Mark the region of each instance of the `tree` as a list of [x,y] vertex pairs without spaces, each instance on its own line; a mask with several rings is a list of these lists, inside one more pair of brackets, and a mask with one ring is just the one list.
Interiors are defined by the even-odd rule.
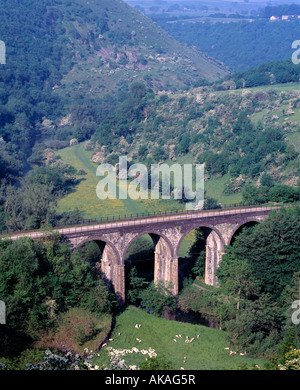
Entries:
[[114,294],[112,294],[108,287],[102,279],[99,279],[86,295],[86,298],[83,299],[83,306],[86,307],[93,312],[100,314],[106,313],[110,313],[113,307],[116,302],[116,298]]
[[283,290],[290,282],[294,273],[300,270],[300,210],[296,207],[272,212],[266,220],[260,224],[254,226],[251,232],[242,232],[236,239],[230,250],[230,255],[241,261],[248,261],[252,269],[254,278],[259,282],[259,285],[263,292],[271,294],[273,299],[278,299]]
[[188,134],[186,133],[184,133],[181,137],[178,147],[178,152],[182,154],[184,154],[188,152],[190,144],[190,138]]
[[175,310],[176,306],[176,298],[172,291],[172,284],[170,281],[169,283],[162,281],[155,282],[157,283],[152,282],[147,289],[143,290],[140,294],[141,302],[141,306],[151,313],[152,311],[155,315],[160,316],[167,310]]
[[290,202],[296,202],[300,200],[300,192],[298,188],[294,188],[286,185],[277,185],[270,189],[269,195],[269,199],[270,201],[279,202],[289,203]]
[[274,350],[277,346],[278,342],[280,339],[280,333],[282,325],[282,317],[279,306],[271,298],[269,294],[262,294],[255,301],[247,300],[244,307],[236,313],[236,317],[227,322],[225,328],[229,335],[232,343],[238,348],[247,349],[249,353],[258,354],[264,354],[268,350]]
[[267,191],[268,191],[267,187],[256,187],[250,184],[246,184],[243,189],[242,192],[243,200],[247,203],[251,205],[259,204],[263,203],[267,201]]
[[130,88],[130,94],[133,99],[138,100],[144,98],[147,93],[147,90],[146,85],[140,82],[135,82],[137,83],[133,83]]
[[0,242],[0,297],[5,301],[7,308],[7,321],[10,325],[10,329],[19,330],[20,333],[24,332],[29,335],[34,337],[38,332],[48,321],[46,313],[46,309],[44,301],[49,291],[48,281],[49,263],[47,258],[45,249],[41,242],[35,242],[28,238],[22,238],[13,242]]
[[140,300],[140,296],[141,292],[144,288],[150,284],[143,278],[139,277],[135,266],[130,270],[129,277],[129,284],[128,293],[127,295],[129,300],[132,304],[136,305],[138,304]]
[[228,249],[226,253],[223,257],[219,267],[216,271],[216,274],[218,278],[222,292],[226,295],[235,297],[236,301],[236,307],[239,311],[241,300],[246,299],[258,292],[258,283],[253,276],[253,271],[251,265],[247,260],[243,259],[238,259],[234,252]]

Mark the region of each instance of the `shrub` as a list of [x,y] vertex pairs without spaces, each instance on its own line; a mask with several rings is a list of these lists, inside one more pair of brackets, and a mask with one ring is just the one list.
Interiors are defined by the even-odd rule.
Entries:
[[167,360],[166,360],[165,356],[158,356],[156,357],[152,357],[146,360],[140,365],[140,369],[143,370],[172,370],[173,368],[171,362],[170,362]]
[[141,292],[140,296],[141,300],[141,306],[147,310],[147,311],[152,312],[158,316],[160,316],[167,310],[175,310],[176,306],[176,298],[172,292],[172,282],[167,283],[163,281],[159,281],[155,283],[151,283],[149,287]]

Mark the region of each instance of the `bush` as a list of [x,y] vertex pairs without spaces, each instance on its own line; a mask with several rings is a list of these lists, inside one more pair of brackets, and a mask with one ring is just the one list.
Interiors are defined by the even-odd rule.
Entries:
[[159,281],[156,283],[151,283],[149,287],[141,292],[140,296],[141,300],[141,306],[149,312],[153,313],[158,316],[160,316],[167,310],[171,310],[171,311],[176,309],[176,298],[172,292],[172,282],[167,283],[163,281]]
[[300,200],[300,193],[299,189],[295,188],[285,185],[276,185],[270,190],[269,195],[269,199],[270,201],[279,202],[289,203],[290,202],[296,202]]
[[155,357],[152,357],[148,359],[140,365],[140,370],[172,370],[173,368],[171,362],[170,362],[166,360],[165,356],[157,357],[159,356]]
[[113,307],[117,300],[114,294],[110,291],[105,283],[102,279],[99,279],[96,284],[89,292],[88,296],[84,305],[93,312],[100,314],[107,313],[111,313]]

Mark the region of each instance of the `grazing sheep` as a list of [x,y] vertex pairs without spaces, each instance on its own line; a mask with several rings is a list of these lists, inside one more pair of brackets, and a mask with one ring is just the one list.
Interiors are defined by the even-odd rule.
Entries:
[[175,342],[177,342],[177,340],[175,339],[172,340]]

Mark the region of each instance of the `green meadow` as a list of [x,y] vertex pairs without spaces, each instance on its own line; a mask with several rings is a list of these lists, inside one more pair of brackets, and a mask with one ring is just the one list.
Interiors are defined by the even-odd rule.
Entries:
[[[176,210],[184,210],[184,206],[175,200],[151,199],[145,199],[133,200],[128,195],[128,199],[112,199],[100,200],[96,194],[96,188],[100,178],[96,176],[97,164],[91,162],[92,152],[85,150],[84,144],[79,144],[56,151],[56,155],[60,157],[64,162],[73,166],[78,170],[83,170],[87,173],[82,177],[80,183],[76,186],[75,190],[59,201],[58,207],[60,212],[72,211],[78,209],[82,211],[84,219],[98,219],[108,217],[116,217],[115,218],[140,214],[151,215],[159,213],[167,213]],[[241,194],[235,194],[228,196],[223,194],[224,185],[230,176],[226,175],[221,178],[209,180],[205,182],[206,195],[215,198],[222,204],[231,204],[241,202]],[[178,160],[178,164],[187,164],[191,163],[191,155],[187,155]],[[119,190],[125,192],[128,182],[120,181]]]
[[[60,150],[56,153],[64,162],[73,166],[79,170],[83,169],[86,173],[74,191],[59,201],[58,207],[60,212],[65,212],[77,209],[82,211],[84,219],[98,219],[108,217],[113,218],[136,216],[138,214],[149,214],[170,212],[175,209],[184,209],[177,201],[171,200],[160,200],[144,199],[134,200],[129,197],[126,199],[109,199],[101,200],[97,197],[96,188],[100,178],[96,176],[97,165],[91,161],[92,153],[84,149],[84,144],[78,144]],[[125,192],[128,182],[120,181],[118,185],[118,191]]]
[[[140,309],[130,306],[121,314],[116,319],[116,323],[111,336],[112,341],[108,342],[107,347],[100,350],[99,355],[95,357],[93,363],[101,367],[105,366],[109,367],[110,361],[106,348],[111,347],[119,350],[136,348],[142,350],[154,349],[158,357],[164,356],[172,365],[172,369],[179,370],[183,368],[186,370],[227,370],[250,369],[264,369],[265,360],[259,359],[255,359],[251,358],[246,355],[239,355],[244,351],[233,351],[237,354],[230,354],[231,349],[228,342],[226,332],[218,329],[209,328],[201,325],[197,325],[158,318]],[[122,357],[127,365],[135,365],[139,366],[145,359],[147,355],[132,353]],[[185,343],[186,337],[190,340],[195,339],[190,343]],[[141,324],[139,328],[134,327],[137,324]],[[175,337],[181,335],[182,337]]]

